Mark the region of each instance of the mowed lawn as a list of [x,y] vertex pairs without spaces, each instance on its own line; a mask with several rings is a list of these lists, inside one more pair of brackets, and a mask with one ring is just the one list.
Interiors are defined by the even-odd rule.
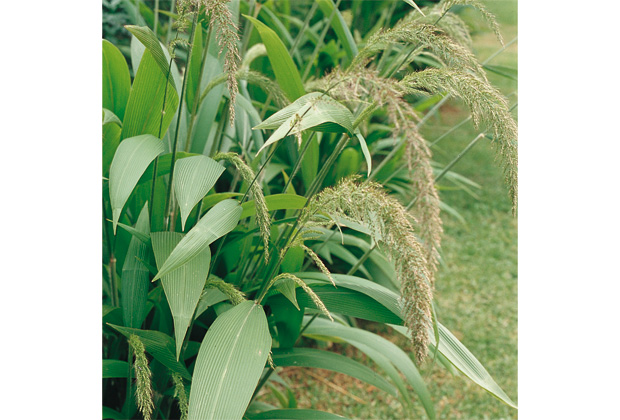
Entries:
[[[480,188],[472,191],[476,196],[453,188],[449,182],[441,182],[440,198],[461,215],[464,222],[444,212],[444,233],[442,249],[442,263],[436,281],[436,301],[438,318],[479,359],[496,381],[514,401],[518,403],[517,386],[517,218],[511,214],[511,205],[503,179],[503,173],[495,158],[495,150],[488,140],[482,139],[452,170],[479,184]],[[294,390],[299,408],[314,408],[333,412],[354,419],[386,419],[427,418],[420,404],[414,404],[414,413],[407,414],[396,399],[361,382],[341,374],[314,369],[287,368],[277,372],[295,386]],[[454,376],[428,361],[421,369],[434,402],[438,419],[516,419],[519,412],[505,405],[462,375]],[[468,123],[440,141],[433,150],[435,161],[446,165],[480,132]],[[449,101],[439,116],[429,121],[422,133],[431,142],[469,115],[459,101]],[[488,31],[478,13],[467,10],[463,17],[473,24],[475,52],[482,62],[501,47],[494,35]],[[484,1],[497,16],[506,44],[517,36],[517,1]],[[511,106],[517,102],[517,82],[489,72],[489,80],[508,97]],[[517,69],[517,43],[514,43],[488,64]],[[376,330],[373,324],[365,323],[364,327],[381,334],[406,348],[405,340],[384,330]],[[336,350],[365,359],[354,348],[337,345]],[[265,395],[258,400],[278,405],[274,397]]]

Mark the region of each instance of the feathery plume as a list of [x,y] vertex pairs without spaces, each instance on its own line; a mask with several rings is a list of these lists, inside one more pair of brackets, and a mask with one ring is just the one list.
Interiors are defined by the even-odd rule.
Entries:
[[486,74],[474,55],[465,47],[456,42],[436,26],[416,22],[410,14],[398,22],[393,28],[383,31],[379,31],[371,36],[363,49],[361,49],[349,68],[354,69],[365,66],[371,57],[393,44],[404,42],[427,49],[437,56],[450,67],[467,69],[486,82]]
[[211,275],[209,279],[205,285],[205,288],[216,288],[227,296],[230,300],[233,305],[237,305],[245,300],[245,294],[234,287],[233,285]]
[[499,27],[499,25],[494,15],[488,11],[482,2],[478,0],[443,0],[439,5],[435,6],[440,9],[440,14],[447,14],[451,7],[455,5],[466,5],[471,6],[479,10],[483,16],[489,26],[493,31],[501,44],[504,45],[503,39]]
[[239,36],[238,32],[239,30],[233,19],[230,11],[226,4],[229,0],[202,0],[209,15],[209,23],[210,27],[216,30],[216,39],[220,48],[219,54],[225,51],[225,57],[223,69],[227,75],[227,81],[230,94],[230,103],[229,107],[230,117],[230,125],[234,125],[235,113],[234,106],[236,97],[238,90],[236,75],[241,60],[238,48]]
[[369,228],[375,241],[383,243],[387,256],[395,265],[397,275],[401,285],[401,304],[406,325],[410,328],[416,361],[421,362],[428,352],[429,334],[431,326],[431,310],[432,292],[427,265],[422,248],[416,236],[407,211],[395,198],[391,197],[377,184],[372,182],[358,183],[354,176],[343,180],[336,187],[327,188],[317,195],[314,201],[304,212],[301,217],[303,222],[314,219],[320,213],[330,214],[365,225]]
[[135,356],[134,367],[136,378],[136,404],[143,416],[145,420],[150,420],[154,409],[153,394],[151,383],[151,373],[143,344],[137,335],[131,334],[128,342]]
[[267,206],[263,192],[258,181],[253,182],[255,177],[254,171],[246,164],[240,156],[233,152],[226,153],[218,153],[212,158],[215,160],[224,160],[233,164],[240,173],[245,182],[247,182],[255,202],[256,216],[256,220],[259,227],[264,246],[265,261],[269,261],[269,247],[270,229],[271,223]]
[[390,78],[382,78],[377,71],[369,68],[362,68],[349,72],[344,72],[337,70],[326,76],[318,87],[330,86],[332,79],[345,81],[330,91],[333,97],[355,104],[361,103],[373,100],[381,106],[385,107],[388,119],[395,129],[393,133],[394,138],[404,137],[406,145],[406,156],[409,169],[412,177],[413,191],[417,198],[416,204],[413,210],[419,229],[419,236],[424,244],[425,253],[431,284],[434,284],[434,275],[437,270],[439,251],[443,229],[440,214],[440,202],[435,185],[431,161],[432,155],[426,141],[419,132],[415,122],[419,121],[419,117],[411,105],[402,98],[407,92],[407,88],[400,85],[397,80]]
[[497,155],[503,163],[505,178],[513,205],[513,212],[516,211],[518,196],[518,177],[517,126],[509,111],[507,102],[500,92],[489,84],[463,71],[455,69],[429,69],[412,73],[402,78],[401,85],[407,88],[410,93],[434,94],[445,92],[462,99],[470,109],[474,123],[478,128],[481,124],[490,130],[498,147]]
[[181,415],[180,420],[187,420],[188,414],[188,406],[189,408],[188,398],[183,382],[183,380],[180,374],[176,372],[171,372],[172,379],[174,384],[174,398],[177,398]]

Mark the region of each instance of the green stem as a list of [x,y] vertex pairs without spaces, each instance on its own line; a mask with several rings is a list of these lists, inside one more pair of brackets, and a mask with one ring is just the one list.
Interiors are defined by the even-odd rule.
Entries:
[[157,38],[158,23],[159,7],[159,0],[155,0],[154,11],[154,32]]
[[274,371],[274,369],[270,366],[267,371],[263,376],[255,389],[250,401],[253,401],[254,399],[258,394],[260,390],[266,383],[271,375]]

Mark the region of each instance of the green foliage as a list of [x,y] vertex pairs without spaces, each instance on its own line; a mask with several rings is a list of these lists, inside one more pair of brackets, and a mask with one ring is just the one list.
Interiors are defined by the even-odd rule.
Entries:
[[[437,189],[449,187],[469,192],[478,185],[451,171],[453,165],[471,150],[469,145],[447,166],[432,161],[432,148],[418,130],[444,104],[438,96],[445,93],[463,100],[497,146],[516,208],[516,125],[501,94],[489,84],[483,65],[473,56],[467,26],[453,11],[458,5],[475,6],[495,31],[498,24],[478,1],[448,1],[419,10],[417,2],[384,3],[370,14],[364,2],[321,1],[312,6],[302,2],[184,1],[166,13],[139,3],[125,2],[134,24],[124,29],[133,35],[130,51],[103,40],[103,104],[102,134],[104,234],[104,384],[117,387],[119,378],[127,378],[127,392],[106,393],[103,415],[130,419],[138,410],[144,418],[342,418],[335,414],[298,407],[294,393],[277,373],[288,367],[318,368],[345,374],[398,399],[406,413],[412,414],[419,405],[429,418],[437,418],[435,403],[420,370],[433,358],[449,373],[458,371],[511,407],[515,405],[476,359],[437,319],[432,303],[441,254],[442,208],[462,217],[439,199]],[[411,339],[404,347],[361,327],[360,322],[392,327]],[[331,343],[353,346],[369,358],[363,362],[329,350]],[[274,395],[281,408],[258,401],[266,395]],[[371,22],[375,29],[362,32],[359,28]],[[496,66],[494,75],[512,74]]]

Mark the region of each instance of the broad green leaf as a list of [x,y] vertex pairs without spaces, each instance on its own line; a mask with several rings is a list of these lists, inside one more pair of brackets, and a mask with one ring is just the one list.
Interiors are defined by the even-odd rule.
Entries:
[[[122,139],[143,134],[151,134],[161,138],[166,132],[175,114],[179,103],[177,92],[169,82],[166,90],[166,78],[158,67],[156,62],[149,50],[145,50],[132,86],[123,121]],[[165,111],[162,117],[162,111],[164,103],[164,93],[165,95]]]
[[[270,320],[277,329],[277,335],[276,337],[279,348],[293,348],[300,335],[304,313],[303,308],[299,308],[295,302],[295,307],[291,302],[291,298],[285,296],[285,294],[271,296],[267,301],[266,306],[269,306],[272,314]],[[295,286],[293,283],[292,287],[294,296],[295,293]]]
[[[367,296],[380,304],[376,305],[386,309],[400,319],[401,315],[399,300],[399,295],[392,291],[372,281],[358,277],[339,274],[332,274],[337,289],[341,289],[358,292]],[[295,273],[298,277],[305,281],[314,288],[311,284],[326,284],[330,283],[329,279],[322,273],[314,272],[304,272],[302,273]]]
[[370,384],[394,396],[397,396],[396,389],[383,378],[366,366],[349,358],[339,354],[312,348],[292,348],[290,349],[272,349],[273,361],[276,366],[294,366],[325,369],[345,374],[353,377]]
[[115,329],[128,338],[133,334],[137,335],[143,343],[145,350],[161,363],[172,371],[180,374],[184,379],[191,380],[192,378],[183,363],[176,360],[175,353],[175,346],[173,338],[159,331],[144,330],[129,328],[111,324],[107,324],[111,327]]
[[[427,414],[431,419],[435,418],[434,408],[428,390],[424,381],[415,365],[409,356],[395,344],[384,338],[371,332],[361,329],[347,326],[337,323],[333,323],[324,319],[318,318],[305,330],[304,335],[311,336],[320,336],[337,337],[360,349],[379,364],[383,364],[387,374],[389,369],[383,362],[382,356],[386,357],[404,376],[407,381],[412,387],[420,399],[425,409]],[[404,393],[403,397],[407,397],[408,393]],[[311,317],[305,317],[307,322]]]
[[188,418],[192,420],[241,419],[248,405],[262,373],[271,347],[271,338],[266,317],[262,307],[252,301],[245,301],[220,315],[209,328],[202,343],[196,360],[190,393]]
[[274,410],[264,411],[263,412],[249,416],[250,419],[262,420],[263,419],[271,419],[310,420],[308,419],[317,420],[341,420],[346,418],[338,415],[323,411],[308,409],[278,409]]
[[102,107],[110,110],[122,120],[124,116],[125,110],[130,92],[131,83],[129,71],[126,60],[118,48],[108,41],[103,39],[102,50],[103,55],[102,62],[103,70]]
[[149,134],[145,134],[125,139],[120,144],[117,149],[111,164],[109,184],[111,205],[113,216],[113,227],[115,233],[116,227],[122,210],[126,202],[141,176],[152,161],[160,154],[164,152],[164,146],[161,140]]
[[[146,317],[146,307],[148,295],[149,283],[149,271],[141,261],[148,261],[149,250],[148,245],[135,236],[131,240],[123,266],[121,276],[122,280],[121,289],[121,307],[123,311],[123,323],[126,327],[135,328],[140,328]],[[150,227],[148,209],[148,203],[146,203],[141,212],[136,223],[135,230],[148,238],[150,231]]]
[[105,108],[102,127],[102,174],[104,177],[108,177],[111,163],[117,148],[120,143],[121,129],[122,124],[115,115]]
[[125,28],[137,38],[146,48],[151,54],[161,71],[164,78],[167,78],[173,89],[177,90],[171,71],[169,72],[170,64],[162,47],[155,34],[149,27],[145,26],[126,25]]
[[[192,133],[192,141],[190,151],[199,154],[211,155],[211,144],[208,144],[209,135],[213,130],[215,121],[220,103],[222,100],[225,87],[223,84],[219,84],[209,91],[203,100],[199,105],[194,129]],[[204,90],[208,83],[222,73],[222,67],[218,59],[209,54],[206,58],[204,71],[201,85]]]
[[205,197],[202,201],[202,212],[203,214],[209,209],[218,203],[222,201],[236,197],[241,197],[244,195],[240,193],[214,193],[216,194],[211,194]]
[[[172,153],[166,153],[159,156],[158,158],[157,177],[161,177],[170,173],[172,157]],[[143,176],[139,179],[139,184],[146,183],[150,185],[152,182],[152,170],[147,170]],[[183,152],[178,150],[175,156],[175,160],[179,161],[178,160],[193,156],[200,156],[197,154]]]
[[[209,270],[211,255],[209,247],[205,247],[201,253],[177,269],[170,272],[161,278],[165,294],[173,317],[176,346],[176,356],[178,360],[186,333],[193,316],[204,287]],[[156,232],[151,234],[151,238],[157,266],[161,266],[185,235],[174,232]]]
[[215,205],[204,217],[202,217],[198,222],[179,243],[160,267],[158,273],[153,280],[154,281],[180,267],[203,252],[214,241],[229,232],[236,227],[240,219],[242,209],[238,202],[234,200],[225,200]]
[[[438,349],[440,353],[444,356],[460,371],[478,385],[506,404],[514,408],[518,407],[506,394],[471,352],[444,326],[441,323],[437,322],[440,337]],[[406,326],[391,325],[395,330],[409,338],[410,336]],[[436,344],[433,334],[430,335],[433,348]]]
[[102,377],[103,379],[108,378],[127,378],[130,367],[128,362],[119,360],[104,359],[102,365],[102,371],[103,369]]
[[[307,200],[305,197],[293,194],[275,194],[264,197],[269,211],[288,209],[299,209],[303,208]],[[242,204],[243,210],[241,214],[241,219],[255,215],[255,200],[249,200]]]
[[351,60],[357,55],[358,51],[357,46],[350,31],[343,18],[339,10],[335,6],[332,0],[317,0],[319,7],[325,16],[328,17],[335,11],[335,15],[331,21],[331,25],[339,39],[347,54],[349,61]]
[[274,71],[275,76],[278,83],[289,99],[293,101],[305,94],[305,90],[298,70],[284,45],[276,33],[266,25],[254,18],[246,15],[242,15],[251,22],[258,31],[261,38],[267,50],[268,57]]
[[178,160],[176,164],[176,173],[174,179],[174,191],[180,208],[182,228],[184,231],[187,218],[194,207],[209,191],[224,171],[225,168],[214,160],[202,155],[185,158]]
[[196,319],[210,307],[217,303],[230,299],[227,295],[215,288],[207,288],[202,294],[197,305],[196,310],[194,315],[194,319]]
[[352,135],[354,118],[352,114],[346,107],[327,95],[317,92],[312,92],[301,97],[291,104],[274,114],[253,129],[276,129],[270,137],[261,148],[259,152],[266,147],[283,138],[288,134],[293,135],[308,129],[316,131],[341,133],[346,132]]

